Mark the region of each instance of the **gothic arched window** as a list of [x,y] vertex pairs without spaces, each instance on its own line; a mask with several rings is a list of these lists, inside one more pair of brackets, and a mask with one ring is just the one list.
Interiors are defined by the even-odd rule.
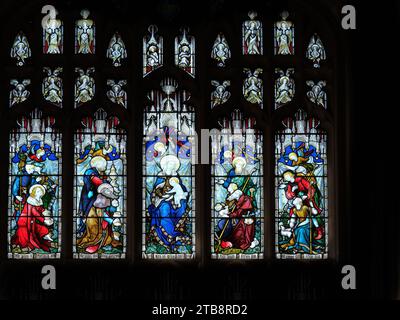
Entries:
[[[178,19],[173,23],[149,20],[147,16],[137,20],[118,19],[101,9],[83,9],[69,3],[64,10],[52,12],[46,21],[24,19],[7,38],[9,58],[4,75],[8,89],[4,111],[9,124],[10,138],[8,214],[8,253],[10,258],[105,258],[152,260],[162,259],[198,261],[221,260],[326,259],[335,255],[334,205],[328,199],[334,187],[331,177],[335,162],[332,152],[337,149],[337,89],[334,80],[336,63],[327,25],[311,19],[302,6],[294,6],[290,12],[276,7],[269,11],[261,8],[232,9],[232,16],[215,7],[215,19],[203,26],[198,20]],[[35,228],[27,236],[23,233],[32,220]],[[200,129],[209,129],[204,137]]]

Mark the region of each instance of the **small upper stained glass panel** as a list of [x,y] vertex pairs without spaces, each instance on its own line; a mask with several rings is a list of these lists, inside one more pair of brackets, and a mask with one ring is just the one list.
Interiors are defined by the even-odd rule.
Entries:
[[107,58],[111,59],[113,67],[120,67],[122,62],[122,60],[127,58],[127,52],[124,41],[122,39],[119,33],[118,32],[114,34],[110,40],[107,51],[106,56]]
[[27,86],[31,84],[31,80],[29,79],[25,79],[21,81],[20,81],[16,79],[11,79],[9,84],[13,86],[14,87],[10,90],[9,99],[9,106],[11,107],[13,106],[24,102],[27,101],[30,96],[30,92]]
[[9,172],[8,239],[8,258],[47,259],[60,257],[61,247],[61,188],[62,184],[61,177],[62,168],[61,151],[61,135],[53,127],[55,121],[53,117],[42,117],[42,113],[37,109],[28,117],[22,117],[18,122],[18,128],[13,130],[10,135]]
[[314,34],[311,38],[309,43],[308,46],[306,54],[307,59],[311,61],[313,63],[313,67],[316,68],[320,68],[320,62],[326,60],[326,53],[325,48],[320,38],[317,34]]
[[231,51],[225,37],[222,33],[219,33],[216,38],[213,45],[211,53],[211,58],[217,61],[217,66],[220,67],[225,67],[225,66],[227,62],[231,57]]
[[53,69],[47,67],[43,67],[43,72],[47,75],[43,78],[42,85],[42,94],[44,99],[54,105],[58,107],[62,107],[63,101],[63,84],[61,76],[60,76],[64,68],[60,67]]
[[26,62],[26,58],[27,59],[31,57],[31,49],[27,38],[21,30],[17,35],[15,39],[11,48],[10,53],[11,58],[17,59],[16,60],[17,67],[18,66],[24,66]]
[[275,72],[278,76],[275,81],[275,110],[282,106],[292,101],[294,97],[295,93],[295,82],[292,76],[294,73],[294,68],[289,68],[285,71],[279,68],[275,68]]
[[250,20],[243,22],[242,29],[242,50],[244,55],[263,55],[263,29],[261,21],[256,20],[257,14],[255,11],[250,11],[248,14]]
[[189,28],[181,28],[181,34],[175,38],[175,65],[182,69],[194,78],[195,76],[195,40],[194,36],[189,35]]
[[287,20],[289,14],[286,10],[280,14],[283,19],[275,23],[274,30],[274,49],[275,55],[294,55],[295,51],[294,40],[295,40],[294,29],[294,24],[290,21]]
[[75,71],[78,75],[75,81],[75,109],[81,105],[90,101],[94,98],[95,92],[95,81],[92,76],[95,71],[95,67],[90,67],[86,71],[80,68],[76,68]]
[[81,19],[77,20],[75,24],[75,54],[95,54],[95,24],[93,20],[89,19],[90,11],[84,8],[80,13]]
[[143,41],[143,78],[149,74],[163,65],[163,37],[158,34],[158,28],[154,25],[150,25],[148,29],[149,34],[144,36]]
[[63,23],[61,20],[57,19],[55,15],[49,17],[44,26],[43,31],[43,54],[63,54]]
[[253,71],[251,69],[245,68],[244,71],[246,77],[243,82],[243,95],[246,100],[252,104],[256,104],[263,108],[263,79],[259,76],[263,74],[263,69],[258,68]]

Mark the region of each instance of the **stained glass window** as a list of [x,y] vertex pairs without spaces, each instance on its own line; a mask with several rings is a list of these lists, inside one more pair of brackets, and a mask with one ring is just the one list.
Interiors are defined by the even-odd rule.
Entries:
[[95,68],[91,67],[86,70],[86,71],[80,68],[76,68],[75,71],[78,75],[75,82],[75,108],[83,104],[92,100],[95,94],[95,81],[92,75],[94,74]]
[[231,57],[231,52],[229,46],[225,37],[222,33],[219,33],[215,41],[214,42],[211,53],[211,58],[217,61],[217,65],[220,67],[225,67],[226,63]]
[[73,249],[75,258],[124,258],[126,251],[126,197],[127,193],[126,168],[126,132],[120,128],[118,118],[112,116],[108,117],[104,110],[100,109],[91,117],[87,117],[82,120],[83,127],[78,130],[75,135],[75,162],[74,185],[74,226]]
[[25,60],[31,57],[31,49],[27,38],[22,31],[17,34],[17,35],[15,39],[11,48],[10,55],[13,58],[17,60],[17,65],[19,66],[23,66],[26,62]]
[[295,81],[291,77],[294,73],[294,69],[289,68],[285,71],[279,68],[275,68],[275,73],[279,76],[275,81],[275,110],[282,106],[290,102],[294,98],[295,92]]
[[255,128],[255,118],[243,118],[239,110],[235,110],[231,117],[222,119],[222,127],[220,132],[214,131],[212,135],[212,167],[211,171],[212,205],[212,219],[211,236],[212,258],[223,259],[258,259],[263,257],[264,248],[263,241],[264,236],[263,215],[263,163],[262,136]]
[[311,89],[307,92],[307,97],[311,102],[324,108],[327,109],[327,94],[324,88],[326,87],[326,81],[318,81],[316,84],[315,82],[310,80],[306,82],[307,86]]
[[194,140],[195,116],[193,108],[190,103],[190,94],[183,90],[178,91],[178,85],[175,80],[168,78],[161,82],[162,91],[154,90],[149,93],[150,104],[145,108],[144,115],[143,177],[143,221],[142,256],[146,259],[178,259],[194,258],[195,252],[195,188],[194,165],[192,160],[195,155]]
[[211,108],[213,108],[219,105],[223,104],[227,102],[231,95],[230,90],[229,92],[230,81],[226,80],[221,83],[218,81],[214,80],[210,82],[214,88],[214,91],[212,91],[211,96]]
[[195,77],[195,38],[188,34],[189,30],[188,28],[181,28],[181,34],[175,38],[175,65],[182,69],[193,77]]
[[90,14],[90,10],[85,9],[80,12],[81,19],[77,20],[75,24],[75,54],[95,54],[95,24],[93,20],[88,18]]
[[107,57],[108,58],[112,60],[113,67],[117,67],[121,66],[121,60],[127,58],[127,53],[124,42],[119,34],[120,33],[115,33],[110,40],[106,55]]
[[299,110],[293,118],[286,119],[283,123],[284,129],[278,132],[275,139],[276,175],[275,223],[276,237],[276,257],[284,259],[327,259],[328,214],[327,207],[327,173],[326,134],[319,127],[319,121],[313,118],[309,118],[304,111]]
[[60,76],[64,68],[60,67],[53,69],[47,67],[43,67],[43,72],[47,75],[43,79],[42,86],[42,90],[43,98],[47,101],[56,106],[62,107],[63,99],[63,86],[62,79]]
[[16,80],[18,79],[13,79],[11,80],[10,81],[10,85],[14,86],[13,87],[10,92],[9,99],[9,104],[11,108],[14,104],[19,104],[24,102],[28,99],[30,95],[30,91],[26,87],[31,84],[31,80],[29,79],[25,79],[21,81]]
[[152,25],[148,27],[149,34],[143,38],[143,75],[144,77],[155,70],[163,65],[163,40],[162,36],[158,35],[158,29],[156,25]]
[[9,173],[8,242],[8,258],[28,258],[32,259],[49,258],[60,258],[61,232],[61,188],[62,184],[61,177],[62,168],[61,147],[61,135],[54,127],[55,120],[51,117],[43,117],[39,110],[34,110],[29,117],[23,117],[17,122],[18,127],[10,133]]
[[244,55],[258,55],[263,54],[263,33],[262,24],[259,20],[255,20],[257,13],[251,10],[248,14],[250,20],[245,21],[242,26],[242,49]]
[[274,32],[274,47],[275,55],[294,55],[294,24],[290,21],[287,20],[289,13],[285,10],[281,15],[282,20],[275,23]]
[[324,60],[326,60],[326,52],[322,42],[320,38],[317,34],[314,34],[311,38],[307,48],[306,57],[313,63],[313,67],[316,68],[320,68],[320,62]]
[[243,83],[243,94],[246,100],[251,103],[260,105],[262,108],[263,104],[263,80],[259,77],[263,72],[262,68],[258,68],[253,71],[251,69],[245,68],[244,71],[246,77]]
[[124,89],[125,85],[126,87],[127,81],[125,80],[121,80],[117,81],[109,79],[108,81],[107,79],[107,84],[110,88],[107,92],[107,96],[110,101],[116,104],[118,104],[126,108],[127,108],[127,93]]
[[45,25],[43,29],[43,54],[59,54],[63,53],[63,24],[61,20],[57,19],[55,13],[54,15],[50,14],[50,16]]

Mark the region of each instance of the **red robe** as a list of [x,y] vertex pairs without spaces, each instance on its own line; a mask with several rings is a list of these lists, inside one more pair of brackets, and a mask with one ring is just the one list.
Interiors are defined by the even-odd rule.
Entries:
[[45,251],[50,251],[50,241],[42,239],[43,237],[49,233],[48,229],[44,224],[45,217],[41,214],[46,210],[41,206],[35,206],[27,202],[24,207],[18,220],[16,232],[12,238],[11,243],[14,245],[20,246],[22,248],[37,249],[41,249]]
[[[311,206],[308,204],[312,203],[314,208],[320,213],[322,212],[321,208],[316,204],[314,196],[315,194],[315,189],[312,185],[306,178],[302,177],[296,177],[294,183],[292,184],[289,183],[286,192],[286,198],[290,200],[296,198],[298,193],[302,192],[307,195],[307,199],[303,200],[304,204],[308,206]],[[293,190],[294,185],[295,186],[299,187],[294,191]]]
[[236,204],[235,210],[230,213],[230,218],[239,218],[237,223],[233,230],[231,236],[230,234],[229,240],[232,244],[234,248],[239,248],[245,250],[249,248],[251,244],[254,239],[255,233],[255,221],[251,224],[247,224],[243,221],[246,219],[241,217],[244,215],[250,213],[253,209],[252,198],[248,196],[243,194],[238,200]]

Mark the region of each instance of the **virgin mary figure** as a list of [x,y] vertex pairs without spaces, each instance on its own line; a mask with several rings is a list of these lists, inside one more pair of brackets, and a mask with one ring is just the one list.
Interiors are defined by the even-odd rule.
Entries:
[[188,204],[189,194],[181,179],[177,173],[180,167],[180,160],[174,155],[165,155],[160,162],[161,171],[156,179],[151,195],[151,203],[148,210],[151,220],[151,233],[161,245],[169,249],[171,253],[177,252],[179,246],[190,243],[190,239],[185,232],[185,228],[188,214],[191,210]]

